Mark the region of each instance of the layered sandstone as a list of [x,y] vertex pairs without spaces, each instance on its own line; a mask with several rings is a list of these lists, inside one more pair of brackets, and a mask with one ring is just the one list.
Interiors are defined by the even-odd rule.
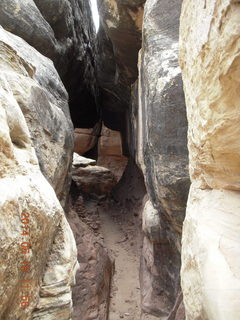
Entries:
[[[1,168],[0,172],[1,242],[1,261],[0,318],[5,319],[57,319],[61,314],[61,319],[71,319],[72,306],[71,291],[77,266],[77,256],[76,247],[72,232],[67,222],[62,208],[56,194],[64,201],[64,195],[67,189],[65,183],[68,179],[68,171],[73,144],[72,127],[69,115],[67,100],[67,94],[51,61],[43,56],[21,39],[0,28],[0,50],[1,62],[0,88],[1,114],[0,136]],[[62,168],[55,168],[59,162]]]
[[240,203],[239,196],[239,105],[240,95],[239,91],[240,31],[239,25],[240,11],[239,1],[224,0],[220,1],[197,1],[185,0],[182,7],[180,41],[181,45],[180,63],[182,68],[189,124],[188,137],[190,164],[190,171],[192,182],[184,225],[183,234],[182,265],[182,285],[187,319],[191,320],[200,319],[215,320],[226,319],[233,320],[238,319],[240,313],[239,300],[240,287],[239,230],[240,221],[239,212]]

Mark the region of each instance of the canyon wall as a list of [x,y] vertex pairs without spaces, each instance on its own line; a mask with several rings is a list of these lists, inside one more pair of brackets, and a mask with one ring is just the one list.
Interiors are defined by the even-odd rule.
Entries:
[[99,109],[97,105],[97,94],[95,69],[96,49],[96,45],[94,29],[89,1],[75,0],[56,0],[52,1],[46,0],[32,0],[28,1],[2,0],[0,3],[0,23],[5,29],[22,38],[41,53],[52,60],[69,94],[69,103],[71,114],[75,127],[84,127],[88,128],[93,127],[99,117]]
[[[239,167],[238,145],[239,121],[238,117],[239,85],[240,6],[237,0],[171,0],[98,0],[101,24],[98,36],[94,32],[89,0],[1,0],[0,5],[0,153],[1,262],[0,279],[0,319],[47,319],[107,319],[108,313],[112,264],[98,231],[98,207],[100,200],[110,196],[126,166],[125,173],[113,193],[117,200],[133,203],[128,208],[141,217],[142,245],[140,267],[141,306],[144,313],[169,320],[185,320],[184,302],[187,320],[236,320],[240,314],[239,299],[240,286],[239,275]],[[75,130],[75,150],[82,154],[89,151],[99,155],[96,167],[77,165],[74,169],[71,202],[68,198],[71,181],[72,154],[74,146],[74,126]],[[178,55],[179,20],[181,9],[180,38],[180,59]],[[96,208],[87,202],[94,193]],[[77,273],[77,281],[72,299],[72,287]],[[65,217],[69,219],[74,236]],[[76,309],[72,313],[72,300]],[[185,212],[188,197],[186,219]]]
[[[72,318],[72,288],[78,264],[77,259],[77,250],[74,238],[62,208],[68,209],[68,197],[71,180],[71,170],[73,146],[73,127],[69,109],[77,127],[92,127],[99,118],[99,111],[96,100],[97,94],[95,71],[95,38],[89,2],[74,0],[39,1],[1,1],[0,6],[0,91],[1,119],[0,150],[1,154],[0,187],[1,198],[0,202],[1,212],[1,260],[0,319],[64,319],[68,320]],[[69,215],[70,222],[77,221]]]
[[64,213],[57,196],[64,202],[69,182],[68,172],[73,145],[73,132],[68,107],[68,95],[51,61],[42,55],[20,38],[6,31],[0,27],[0,66],[1,70],[0,83],[1,118],[1,132],[0,137],[1,165],[0,182],[1,198],[0,202],[1,212],[1,289],[0,293],[1,297],[0,315],[2,319],[63,319],[71,319],[71,287],[74,283],[74,277],[78,265],[76,247],[72,232],[66,220]]
[[191,185],[183,231],[182,266],[181,274],[182,278],[182,285],[186,310],[186,320],[204,319],[209,320],[238,319],[240,312],[239,298],[240,292],[240,260],[239,256],[240,244],[240,237],[239,228],[240,220],[239,209],[240,205],[239,190],[239,105],[240,93],[239,89],[240,35],[240,1],[223,0],[219,1],[204,1],[184,0],[182,9],[180,39],[180,64],[182,69],[186,99],[189,126],[188,137],[190,164]]
[[181,233],[182,224],[185,214],[185,209],[189,186],[187,139],[187,123],[181,73],[178,63],[178,37],[179,19],[181,7],[181,0],[174,1],[156,0],[154,1],[146,1],[144,11],[142,48],[139,57],[138,105],[132,116],[136,140],[135,146],[137,162],[143,172],[148,194],[148,198],[143,213],[143,224],[144,236],[140,275],[142,292],[142,306],[144,311],[160,316],[166,316],[171,313],[172,319],[176,319],[171,311],[181,293],[179,277],[180,263]]

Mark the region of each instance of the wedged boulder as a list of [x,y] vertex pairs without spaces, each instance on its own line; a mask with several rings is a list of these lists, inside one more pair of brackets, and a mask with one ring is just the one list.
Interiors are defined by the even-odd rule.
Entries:
[[143,172],[150,202],[153,208],[158,211],[159,221],[158,240],[147,235],[144,243],[142,269],[142,306],[147,312],[162,316],[170,314],[180,290],[180,283],[179,279],[180,265],[181,232],[190,182],[188,171],[187,124],[184,95],[182,85],[181,71],[178,65],[178,32],[180,11],[182,1],[150,0],[145,3],[143,27],[143,45],[139,57],[139,75],[138,88],[134,87],[134,97],[138,89],[138,108],[133,100],[132,121],[132,130],[136,140],[131,148],[135,154],[137,163]]
[[226,319],[233,320],[239,318],[240,310],[239,302],[240,296],[240,260],[239,256],[240,240],[240,219],[239,210],[240,206],[239,163],[239,136],[240,130],[239,123],[240,93],[239,89],[240,35],[239,23],[240,13],[239,1],[198,1],[184,0],[182,9],[180,35],[180,64],[182,69],[189,124],[188,138],[190,165],[190,171],[192,182],[188,201],[186,217],[183,230],[182,265],[181,275],[184,300],[186,311],[186,319],[193,320],[202,319],[213,320]]
[[98,123],[92,128],[75,128],[74,133],[74,152],[80,154],[78,155],[82,155],[93,148],[98,142],[98,138],[100,134],[101,130],[101,125],[102,124]]
[[[71,124],[68,113],[67,94],[51,62],[40,54],[21,39],[0,28],[0,66],[1,70],[0,81],[0,190],[1,197],[0,202],[1,213],[0,217],[1,233],[0,249],[1,253],[1,264],[0,277],[1,281],[0,296],[0,318],[12,320],[17,319],[33,319],[36,314],[34,310],[39,302],[43,301],[42,295],[45,291],[45,301],[50,311],[48,319],[59,319],[59,315],[63,311],[61,319],[68,320],[71,316],[71,288],[77,265],[77,255],[75,242],[61,206],[52,187],[47,179],[53,184],[59,183],[61,192],[64,192],[64,181],[71,157],[72,141]],[[56,180],[56,163],[59,159],[63,167],[57,170],[63,170],[63,179]],[[59,136],[55,131],[59,126]],[[52,167],[48,167],[48,160]],[[61,160],[64,154],[65,159]]]
[[[51,61],[43,56],[21,39],[7,32],[0,26],[1,53],[0,68],[1,68],[0,85],[19,106],[26,120],[31,136],[31,140],[36,152],[41,170],[48,181],[53,187],[60,201],[64,205],[69,190],[70,180],[69,171],[71,167],[73,143],[73,129],[70,117],[68,103],[68,95]],[[16,142],[18,139],[18,131],[15,135]]]
[[128,158],[123,155],[123,150],[121,133],[118,131],[112,130],[104,126],[102,127],[101,136],[98,142],[98,158],[97,162],[98,166],[101,166],[109,169],[114,175],[117,178],[118,182],[121,178],[128,162]]

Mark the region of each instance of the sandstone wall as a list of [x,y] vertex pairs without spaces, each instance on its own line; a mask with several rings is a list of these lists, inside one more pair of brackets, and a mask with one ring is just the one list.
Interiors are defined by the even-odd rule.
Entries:
[[[145,0],[130,1],[102,0],[98,0],[98,4],[101,21],[101,29],[98,37],[100,50],[100,60],[98,76],[100,81],[100,85],[108,98],[115,102],[113,106],[107,106],[113,110],[122,111],[128,107],[130,96],[130,86],[136,79],[138,74],[137,67],[137,60],[138,52],[141,47],[141,36],[143,13],[143,9]],[[111,73],[105,71],[107,70]]]
[[101,23],[97,38],[98,40],[98,55],[97,74],[100,93],[100,101],[104,123],[109,129],[121,131],[123,142],[123,151],[126,156],[128,153],[126,131],[126,113],[129,107],[131,95],[131,86],[136,80],[138,76],[137,62],[138,52],[141,47],[141,34],[144,6],[145,0],[129,1],[124,0],[118,1],[102,0],[98,0],[98,4]]
[[181,47],[180,60],[183,76],[189,125],[188,134],[190,169],[192,184],[188,201],[186,218],[184,223],[182,257],[182,285],[186,310],[186,316],[188,320],[202,319],[213,320],[229,319],[234,320],[239,318],[240,310],[239,300],[240,290],[240,265],[239,250],[240,246],[239,183],[239,105],[240,93],[239,89],[240,35],[240,8],[239,1],[224,0],[216,1],[204,1],[184,0],[182,10],[180,40]]
[[[27,0],[29,1],[21,0],[17,1],[13,0],[2,0],[0,3],[0,24],[9,31],[19,36],[44,55],[52,60],[69,94],[70,100],[70,109],[75,127],[93,127],[99,116],[99,112],[96,101],[97,92],[95,76],[95,65],[96,53],[95,38],[89,1],[75,0]],[[89,111],[91,112],[91,117],[87,116]]]
[[[178,65],[178,32],[181,1],[153,0],[155,1],[146,1],[144,12],[142,49],[139,55],[139,80],[133,91],[133,108],[131,113],[132,123],[132,137],[136,139],[132,144],[132,150],[135,154],[136,160],[143,172],[149,198],[143,212],[143,228],[145,235],[143,246],[141,269],[142,305],[144,311],[160,316],[165,316],[169,314],[174,305],[180,290],[179,276],[180,268],[181,228],[184,217],[189,185],[187,139],[187,124],[184,95],[182,85],[181,71]],[[135,104],[138,95],[138,105]]]
[[0,296],[0,319],[62,319],[71,319],[71,290],[77,265],[77,254],[74,238],[56,194],[64,201],[64,193],[73,144],[72,126],[70,121],[67,100],[67,94],[51,61],[43,56],[21,39],[0,27],[0,66],[1,70],[0,81],[0,118],[1,122],[0,143],[0,190],[1,260],[0,279],[1,283]]
[[25,114],[31,137],[38,159],[40,167],[42,172],[54,189],[60,201],[65,205],[66,197],[68,193],[70,180],[69,171],[72,159],[73,139],[73,129],[70,117],[68,103],[68,95],[51,61],[43,56],[19,38],[15,37],[1,29],[1,35],[3,39],[1,55],[1,69],[3,72],[1,84],[6,90],[10,91],[15,98]]

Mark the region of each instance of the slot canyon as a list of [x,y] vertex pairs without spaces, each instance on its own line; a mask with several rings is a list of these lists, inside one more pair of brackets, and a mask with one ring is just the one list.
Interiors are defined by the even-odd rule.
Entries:
[[0,0],[0,7],[0,284],[0,320],[240,320],[240,145],[238,141],[240,133],[240,64],[240,0]]

